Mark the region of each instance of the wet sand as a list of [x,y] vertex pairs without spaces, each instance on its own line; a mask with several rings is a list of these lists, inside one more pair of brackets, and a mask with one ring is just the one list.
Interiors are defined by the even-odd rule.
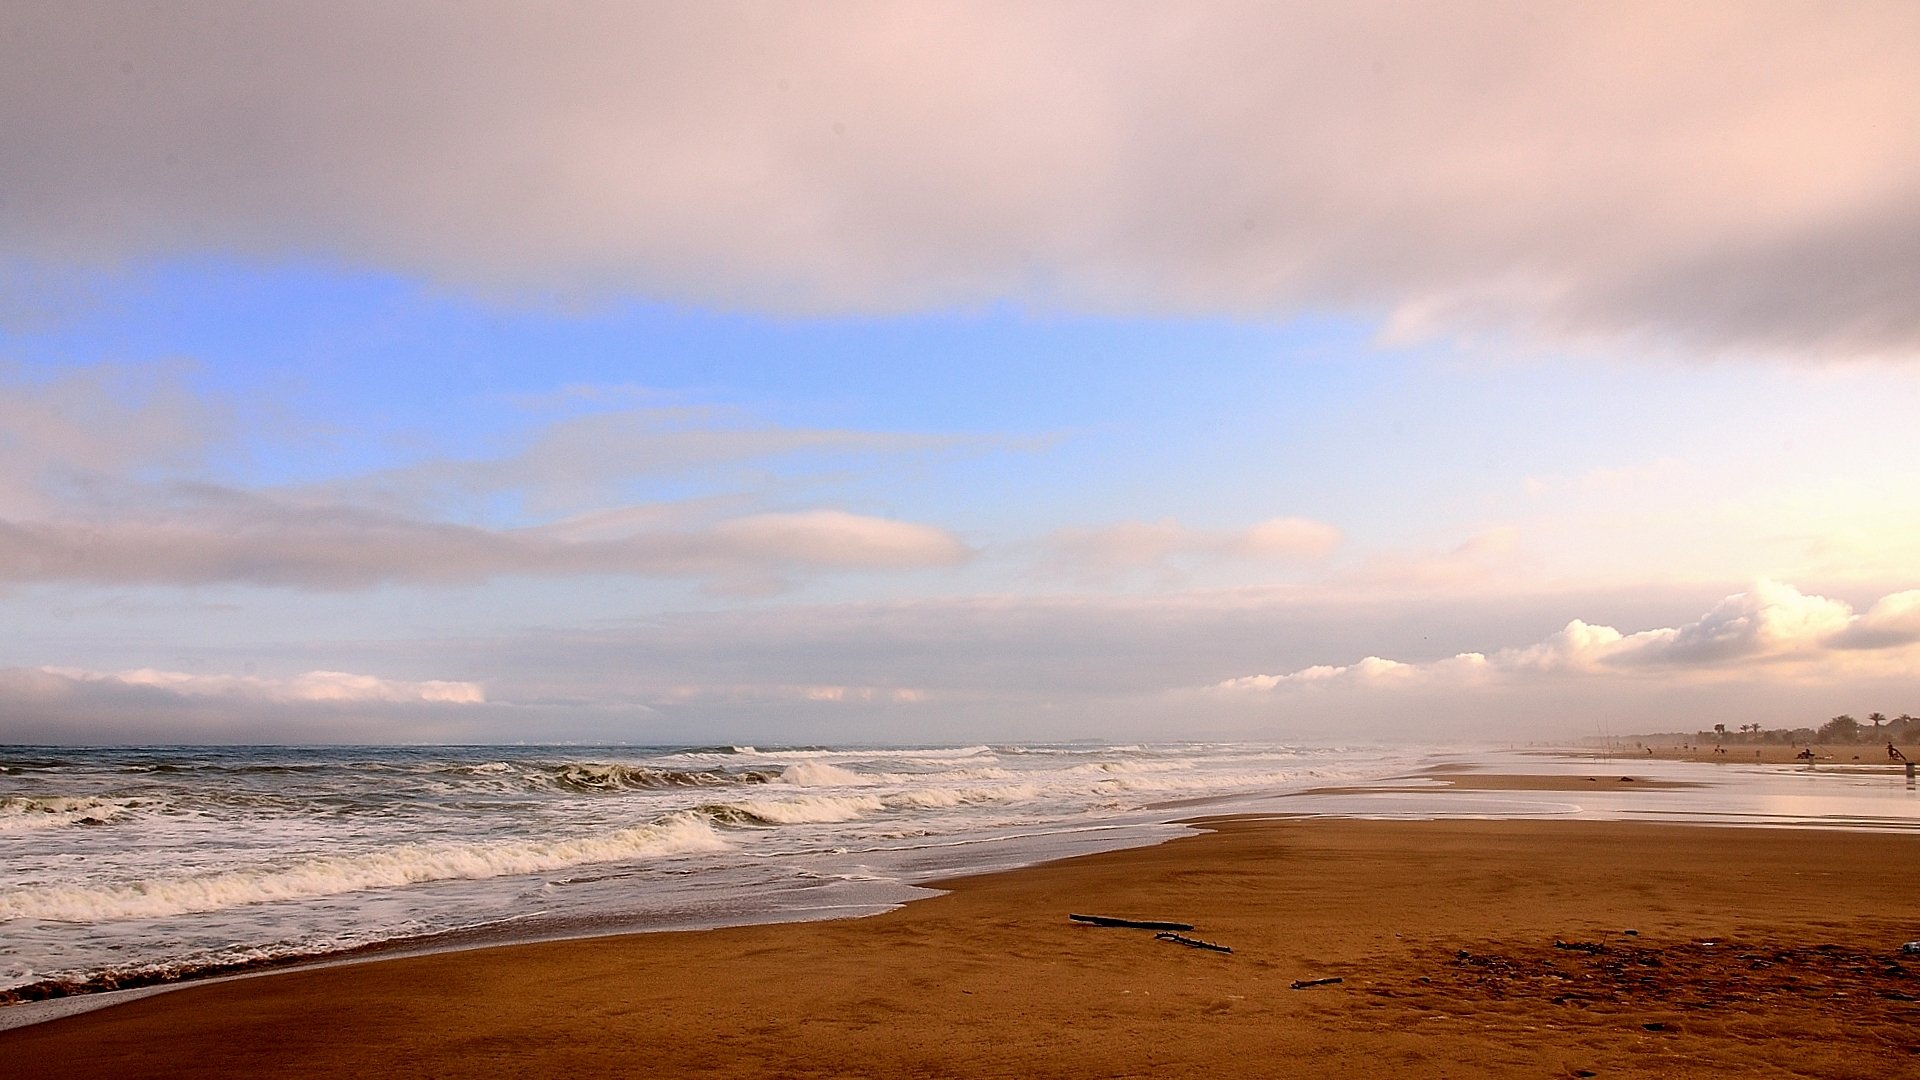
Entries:
[[1632,773],[1598,769],[1587,775],[1554,775],[1495,773],[1441,767],[1424,770],[1413,776],[1391,778],[1379,783],[1312,789],[1300,794],[1307,796],[1358,794],[1427,794],[1446,791],[1503,792],[1597,792],[1619,785],[1632,784],[1635,790],[1653,791],[1695,789],[1707,786],[1699,783],[1650,778]]
[[[288,973],[184,989],[0,1035],[0,1057],[17,1077],[336,1076],[540,1077],[569,1075],[1077,1077],[1114,1076],[1856,1076],[1920,1074],[1920,957],[1900,955],[1900,942],[1920,937],[1920,836],[1612,822],[1225,818],[1193,838],[950,882],[951,892],[875,918],[524,945]],[[1231,955],[1179,946],[1144,931],[1074,925],[1072,912],[1193,922],[1190,936],[1232,947]],[[1326,978],[1343,981],[1293,990],[1294,982]]]

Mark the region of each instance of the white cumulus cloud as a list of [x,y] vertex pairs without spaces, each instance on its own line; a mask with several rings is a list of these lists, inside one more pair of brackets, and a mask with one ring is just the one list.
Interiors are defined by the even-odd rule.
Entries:
[[1366,687],[1458,684],[1491,678],[1621,674],[1654,671],[1725,670],[1747,664],[1798,662],[1843,664],[1848,651],[1875,649],[1890,652],[1920,641],[1920,590],[1889,595],[1860,615],[1842,601],[1804,593],[1787,584],[1763,580],[1744,592],[1729,596],[1689,623],[1628,633],[1574,618],[1561,630],[1537,642],[1488,652],[1465,652],[1437,660],[1411,663],[1371,656],[1347,665],[1316,665],[1284,674],[1242,676],[1222,681],[1212,688],[1221,692],[1273,691],[1306,686]]
[[1920,642],[1920,590],[1909,590],[1883,597],[1851,623],[1844,632],[1836,636],[1835,644],[1847,648],[1869,649],[1895,647]]

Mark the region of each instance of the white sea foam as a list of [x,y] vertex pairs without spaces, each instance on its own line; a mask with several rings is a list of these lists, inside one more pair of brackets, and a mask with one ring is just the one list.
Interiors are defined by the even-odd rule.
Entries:
[[1187,761],[1136,761],[1100,761],[1074,767],[1071,772],[1083,774],[1135,774],[1192,771],[1195,763]]
[[745,799],[712,808],[725,820],[725,811],[732,810],[752,821],[775,825],[840,823],[854,820],[885,809],[885,805],[879,797],[867,795],[805,795],[784,799]]
[[735,748],[742,754],[778,759],[836,758],[850,761],[897,759],[930,762],[938,762],[970,758],[994,756],[994,750],[985,744],[958,748],[863,748],[833,749],[817,748],[761,751],[748,747]]
[[839,766],[819,761],[805,761],[786,766],[778,778],[782,783],[804,787],[862,786],[873,782],[871,778],[860,775]]
[[720,769],[671,769],[614,763],[565,763],[559,765],[534,769],[528,775],[528,781],[535,786],[549,786],[578,791],[609,791],[687,787],[713,787],[766,782],[779,774],[763,769],[730,770]]
[[981,757],[992,757],[994,753],[991,747],[984,745],[975,745],[966,747],[950,749],[921,749],[875,750],[861,752],[858,756],[914,758],[929,761],[941,761]]
[[939,787],[908,790],[887,796],[884,801],[889,808],[939,809],[995,803],[1022,802],[1040,797],[1040,789],[1031,783],[995,787]]
[[1164,772],[1135,773],[1124,770],[1109,770],[1095,780],[1087,790],[1142,794],[1165,793],[1186,793],[1229,794],[1239,792],[1270,791],[1296,786],[1307,780],[1318,779],[1313,772],[1301,770],[1279,771],[1256,774],[1207,775],[1200,776],[1170,775]]
[[211,911],[264,902],[302,899],[433,881],[486,878],[544,872],[580,864],[726,849],[729,845],[703,816],[682,812],[652,823],[607,834],[538,841],[407,844],[346,856],[311,858],[278,868],[242,869],[179,877],[160,877],[100,886],[46,886],[0,891],[0,921],[24,918],[82,922],[167,916]]
[[124,800],[96,797],[40,796],[10,796],[0,796],[0,833],[23,833],[45,829],[108,824],[141,803],[136,800]]
[[1006,769],[995,767],[984,767],[982,768],[965,768],[948,770],[928,776],[927,779],[944,780],[1003,780],[1014,779],[1016,774]]
[[701,910],[777,909],[796,881],[913,882],[935,874],[1087,849],[1061,837],[1128,834],[1166,816],[1151,807],[1168,799],[1304,786],[1402,767],[1411,754],[1244,745],[1067,746],[564,748],[113,748],[52,758],[7,757],[0,835],[0,984],[24,973],[186,970],[351,941],[373,941],[518,917],[564,920],[566,925],[657,925],[650,911],[699,920]]

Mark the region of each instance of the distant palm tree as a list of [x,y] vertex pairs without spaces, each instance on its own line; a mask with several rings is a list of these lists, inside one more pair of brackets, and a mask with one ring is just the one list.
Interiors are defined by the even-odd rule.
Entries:
[[1887,721],[1887,717],[1883,713],[1875,712],[1870,714],[1868,718],[1875,730],[1877,738],[1878,729]]
[[1821,742],[1838,743],[1851,743],[1857,741],[1858,737],[1859,722],[1849,714],[1842,714],[1831,719],[1818,730],[1817,736]]

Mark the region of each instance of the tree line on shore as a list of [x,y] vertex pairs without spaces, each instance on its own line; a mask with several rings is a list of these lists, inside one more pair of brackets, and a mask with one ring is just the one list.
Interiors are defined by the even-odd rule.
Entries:
[[1902,743],[1920,741],[1920,718],[1906,714],[1890,719],[1883,713],[1873,712],[1863,722],[1846,713],[1833,717],[1817,727],[1768,729],[1757,723],[1733,726],[1716,724],[1712,731],[1699,731],[1696,737],[1703,743],[1712,742],[1752,745],[1798,745],[1815,743],[1856,744]]

